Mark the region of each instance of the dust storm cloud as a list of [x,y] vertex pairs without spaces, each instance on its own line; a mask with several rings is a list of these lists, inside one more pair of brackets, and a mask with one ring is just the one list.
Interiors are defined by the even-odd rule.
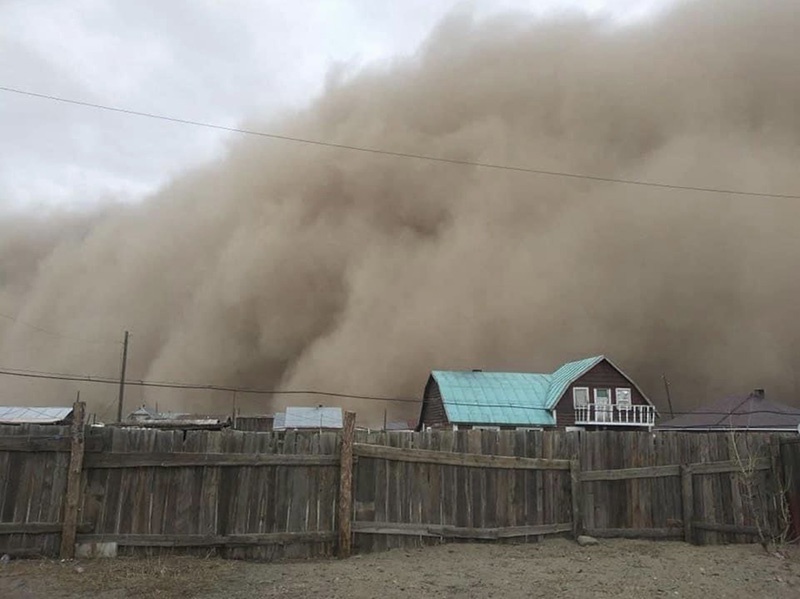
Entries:
[[[720,394],[765,387],[770,397],[798,405],[795,367],[800,348],[798,200],[679,191],[477,168],[252,138],[233,138],[224,160],[189,171],[143,203],[90,215],[5,217],[0,227],[0,311],[65,335],[58,338],[0,318],[0,367],[115,376],[120,346],[84,340],[120,340],[123,328],[132,331],[129,377],[255,387],[312,388],[366,394],[419,397],[428,371],[436,367],[544,371],[570,359],[604,352],[622,366],[664,408],[661,373],[668,373],[676,406],[683,409]],[[800,37],[800,15],[793,2],[725,1],[683,3],[656,17],[624,27],[572,15],[541,22],[516,14],[479,22],[463,11],[448,16],[413,57],[331,81],[309,108],[275,121],[251,120],[244,127],[339,143],[457,159],[629,179],[786,194],[800,194]],[[68,403],[78,387],[97,409],[114,400],[115,388],[3,377],[4,403]],[[130,389],[127,404],[160,401],[162,407],[225,411],[229,400],[223,395]],[[348,402],[365,419],[417,413],[410,405]],[[244,410],[265,411],[295,400],[241,397]]]

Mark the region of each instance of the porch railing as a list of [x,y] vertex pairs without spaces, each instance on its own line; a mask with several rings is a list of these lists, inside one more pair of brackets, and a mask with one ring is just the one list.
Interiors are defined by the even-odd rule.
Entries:
[[653,407],[649,405],[639,405],[621,406],[617,404],[601,404],[591,403],[584,406],[575,408],[575,424],[629,426],[654,426],[656,413]]

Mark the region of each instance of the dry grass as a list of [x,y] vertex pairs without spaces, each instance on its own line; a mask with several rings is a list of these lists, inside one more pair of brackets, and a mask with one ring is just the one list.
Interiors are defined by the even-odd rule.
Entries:
[[125,558],[68,562],[48,561],[18,561],[7,566],[0,576],[0,595],[5,596],[3,581],[7,582],[24,597],[27,585],[25,581],[36,579],[36,588],[55,592],[76,593],[104,597],[172,597],[176,598],[195,597],[224,580],[234,578],[237,562],[184,556],[145,558]]

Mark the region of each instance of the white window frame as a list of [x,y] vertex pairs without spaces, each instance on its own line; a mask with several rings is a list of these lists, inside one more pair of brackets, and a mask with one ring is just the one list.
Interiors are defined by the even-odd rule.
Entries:
[[[600,387],[598,388],[594,388],[594,406],[595,404],[594,414],[595,420],[599,422],[613,422],[613,408],[611,388],[605,387]],[[603,391],[607,392],[607,403],[600,404],[598,392]]]
[[[591,396],[589,387],[582,386],[580,387],[573,387],[573,405],[575,409],[582,408],[588,408],[591,401]],[[586,401],[584,405],[578,405],[576,395],[576,391],[585,391],[585,395]]]
[[500,426],[494,425],[473,425],[472,430],[498,431],[502,430],[501,429]]
[[611,389],[606,387],[594,388],[594,403],[599,406],[600,402],[598,401],[599,397],[598,392],[602,391],[606,391],[608,394],[608,405],[611,406]]
[[[632,389],[628,387],[621,387],[619,388],[615,388],[615,400],[617,409],[622,410],[628,410],[632,409]],[[626,392],[627,398],[620,404],[620,392]]]

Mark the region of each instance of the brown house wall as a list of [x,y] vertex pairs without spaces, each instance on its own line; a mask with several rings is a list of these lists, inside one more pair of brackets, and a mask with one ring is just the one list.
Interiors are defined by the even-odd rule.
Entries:
[[423,405],[417,429],[422,431],[425,427],[440,428],[447,428],[451,425],[448,420],[444,409],[438,384],[433,377],[430,377],[426,385],[423,400]]
[[646,400],[633,384],[606,360],[603,360],[572,384],[568,388],[556,406],[556,415],[557,429],[575,425],[575,415],[573,399],[573,388],[578,387],[589,387],[590,402],[594,402],[594,388],[607,388],[611,389],[612,402],[615,398],[614,389],[625,387],[631,389],[631,400],[633,405],[649,405]]

